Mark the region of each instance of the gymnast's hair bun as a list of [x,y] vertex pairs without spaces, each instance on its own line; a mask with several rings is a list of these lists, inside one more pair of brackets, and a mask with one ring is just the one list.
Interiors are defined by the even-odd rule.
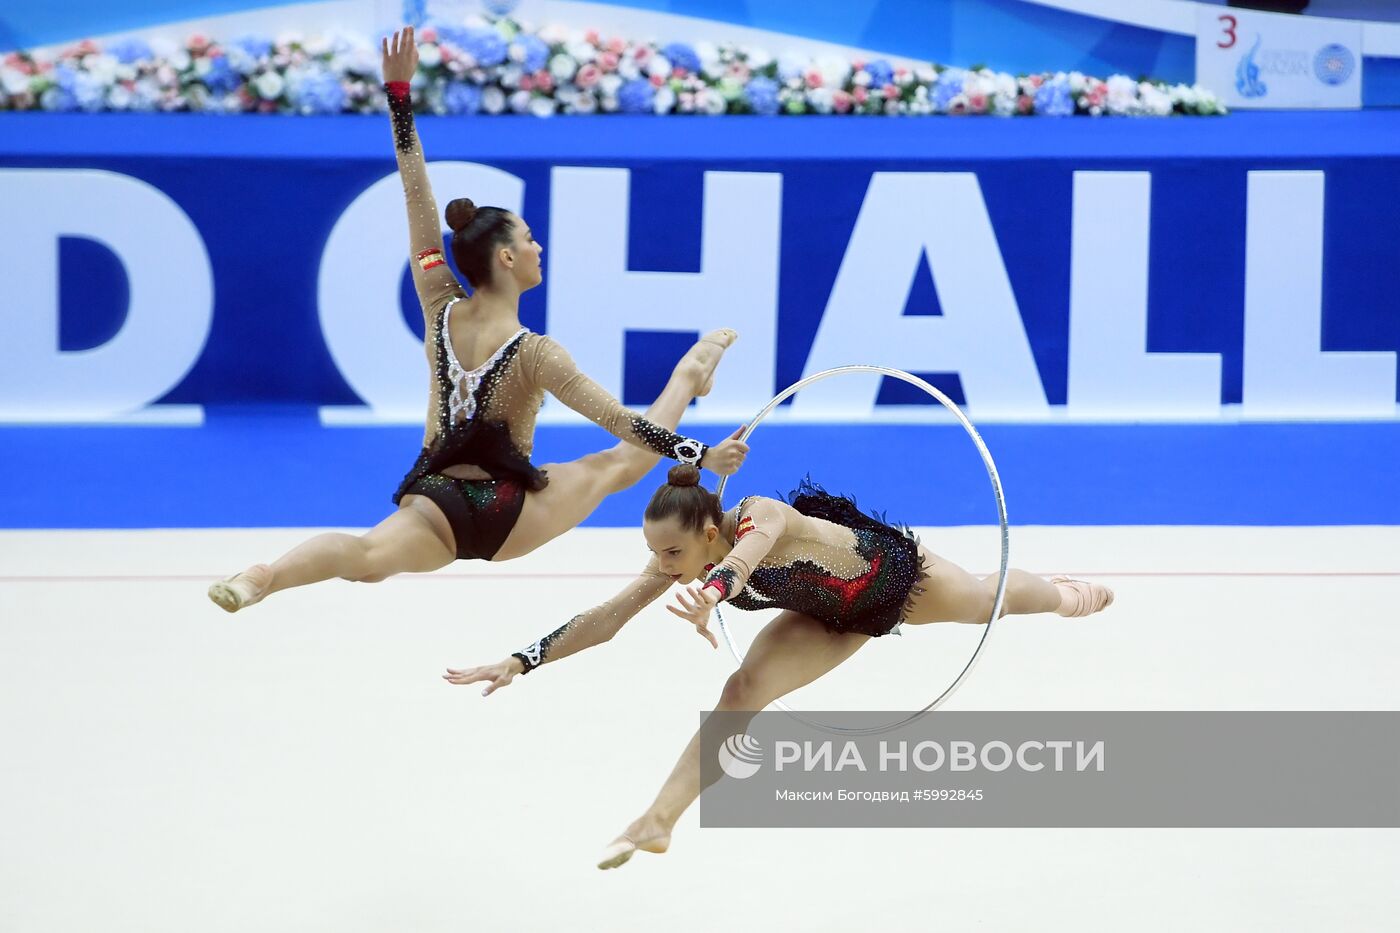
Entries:
[[448,224],[454,233],[462,230],[471,224],[477,213],[477,208],[473,201],[468,198],[457,198],[449,202],[444,213]]
[[700,481],[700,468],[694,464],[682,463],[669,469],[667,481],[669,485],[679,487],[689,487],[698,486]]

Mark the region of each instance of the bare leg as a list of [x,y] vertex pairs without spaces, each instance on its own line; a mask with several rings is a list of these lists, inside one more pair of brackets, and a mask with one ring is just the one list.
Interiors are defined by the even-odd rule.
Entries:
[[253,604],[274,592],[334,578],[374,583],[401,572],[428,572],[446,566],[456,558],[450,526],[435,505],[419,496],[405,496],[399,509],[362,536],[335,533],[322,534],[305,541],[270,565],[257,564],[232,578],[210,586],[209,597],[230,613]]
[[[659,462],[660,455],[622,441],[612,448],[568,463],[546,465],[550,484],[543,490],[528,493],[515,527],[493,559],[500,562],[523,556],[580,524],[608,496],[636,484]],[[699,341],[678,364],[661,394],[645,414],[648,421],[674,431],[692,398],[707,392],[723,352],[735,338],[734,331],[716,331]]]
[[[955,622],[985,624],[990,620],[998,579],[997,574],[978,579],[957,565],[921,548],[929,576],[922,584],[923,592],[914,598],[906,621],[912,624]],[[1103,608],[1112,601],[1112,592],[1099,584],[1079,584],[1077,588],[1058,579],[1046,580],[1022,570],[1009,569],[1001,616],[1055,612],[1065,615],[1085,615]],[[1087,593],[1088,605],[1081,601],[1081,592]]]
[[[759,633],[739,669],[727,679],[716,710],[757,713],[775,700],[811,682],[838,666],[869,640],[869,636],[853,633],[835,634],[813,618],[785,610]],[[671,833],[680,816],[701,793],[700,732],[695,733],[651,806],[607,849],[599,863],[600,868],[617,867],[626,862],[637,849],[658,853],[668,849]]]

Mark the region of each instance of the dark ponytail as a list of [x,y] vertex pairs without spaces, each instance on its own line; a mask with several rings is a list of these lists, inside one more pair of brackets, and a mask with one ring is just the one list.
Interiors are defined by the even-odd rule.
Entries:
[[644,513],[644,519],[648,521],[658,521],[674,517],[678,520],[683,530],[700,532],[709,524],[720,525],[723,515],[718,496],[699,485],[700,473],[699,467],[693,464],[680,464],[669,469],[667,483],[656,490]]
[[495,207],[477,207],[469,198],[457,198],[448,203],[445,212],[446,221],[453,232],[451,243],[452,254],[458,268],[475,290],[491,280],[493,255],[498,248],[511,242],[514,232],[514,224],[509,211]]

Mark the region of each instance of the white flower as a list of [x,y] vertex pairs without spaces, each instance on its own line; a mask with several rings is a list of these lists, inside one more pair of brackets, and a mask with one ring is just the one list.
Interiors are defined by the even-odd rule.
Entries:
[[1087,79],[1082,73],[1075,71],[1068,74],[1069,87],[1072,94],[1077,95],[1083,93],[1087,86]]
[[1138,108],[1138,83],[1132,79],[1120,74],[1111,76],[1107,81],[1107,91],[1106,106],[1110,113],[1123,114],[1136,112]]
[[915,88],[914,95],[916,100],[922,101],[928,99],[928,87],[922,84]]
[[997,93],[997,80],[989,71],[969,72],[964,85],[965,92],[971,96],[981,96],[990,97]]
[[900,111],[899,101],[890,99],[892,100],[886,100],[884,106],[884,111],[886,115],[897,115]]
[[758,47],[747,47],[742,50],[746,61],[752,70],[757,70],[763,68],[773,62],[773,56],[765,49]]
[[201,78],[205,77],[212,69],[212,60],[206,56],[195,61],[195,66],[194,70],[196,75]]
[[262,99],[275,99],[281,96],[285,89],[285,83],[282,77],[274,71],[268,71],[258,76],[253,83],[256,92]]
[[522,68],[516,64],[512,64],[502,68],[499,74],[499,79],[501,86],[507,89],[512,89],[517,88],[524,73]]
[[850,63],[847,59],[835,56],[824,56],[816,61],[816,69],[821,76],[824,85],[828,87],[842,86],[851,75],[851,68]]
[[124,65],[119,63],[115,69],[113,75],[113,82],[128,81],[133,81],[137,78],[138,70],[134,65]]
[[531,92],[525,91],[516,91],[509,96],[509,105],[512,112],[517,113],[523,113],[529,110],[532,97]]
[[1015,114],[1017,109],[1017,96],[1014,94],[1004,94],[999,92],[993,96],[991,109],[994,114],[1000,116],[1011,116]]
[[800,79],[806,72],[810,65],[810,60],[805,56],[793,51],[788,51],[781,54],[778,60],[778,74],[781,81],[789,82],[795,77]]
[[107,97],[108,106],[113,110],[122,111],[129,109],[133,104],[134,94],[122,85],[116,85],[109,90]]
[[998,74],[995,80],[996,94],[1000,96],[1009,96],[1014,98],[1018,93],[1018,84],[1015,77],[1006,73]]
[[566,54],[561,53],[553,56],[549,62],[549,70],[552,77],[559,83],[571,81],[578,69],[575,59]]
[[580,114],[589,114],[594,113],[597,109],[597,102],[591,93],[584,92],[580,94],[574,102],[572,106],[572,112]]
[[834,94],[831,88],[824,86],[812,89],[807,94],[807,102],[814,111],[820,114],[830,114],[834,107]]
[[646,74],[650,77],[659,77],[666,78],[670,76],[672,69],[672,64],[665,56],[658,53],[651,58],[646,67]]
[[634,80],[640,76],[640,69],[634,58],[629,55],[623,57],[618,66],[616,74],[625,80]]
[[482,110],[489,114],[499,114],[505,109],[506,101],[504,92],[498,87],[491,85],[483,88],[481,103]]
[[103,54],[92,54],[84,57],[82,61],[84,68],[103,84],[112,84],[115,80],[119,63],[114,56]]
[[[314,36],[307,39],[303,42],[303,47],[308,54],[314,57],[330,54],[333,50],[332,42],[328,37],[320,36]],[[420,61],[421,59],[421,52],[424,46],[420,46]]]
[[605,94],[601,99],[599,105],[601,110],[605,112],[615,112],[619,109],[619,104],[616,96]]
[[914,71],[915,78],[921,83],[926,85],[934,83],[937,79],[937,73],[934,68],[927,66],[919,66]]
[[17,70],[7,67],[0,67],[0,88],[7,94],[16,96],[28,92],[30,85],[30,77]]
[[545,117],[552,116],[555,111],[553,101],[546,97],[536,97],[529,103],[529,110],[531,114],[537,117]]
[[917,115],[927,115],[932,113],[934,108],[931,102],[926,99],[919,99],[910,104],[910,112]]
[[720,94],[707,90],[697,95],[697,109],[701,109],[708,115],[718,116],[724,114],[727,108],[727,103],[724,97]]
[[167,60],[169,65],[177,71],[183,71],[189,68],[191,64],[191,58],[188,52],[184,48],[179,48]]
[[596,51],[590,43],[582,40],[578,40],[566,44],[565,51],[568,55],[580,64],[585,64],[594,61],[596,57]]
[[421,65],[426,68],[434,68],[441,64],[442,58],[442,54],[439,46],[434,43],[424,43],[419,46],[419,60]]
[[705,41],[694,43],[693,48],[701,64],[701,73],[710,78],[718,78],[723,72],[725,67],[718,47],[713,42]]
[[604,76],[599,80],[598,87],[604,96],[616,96],[624,82],[621,77],[615,74],[609,74]]
[[669,86],[664,85],[657,90],[653,99],[653,109],[656,114],[667,114],[674,108],[676,101],[676,95]]
[[524,61],[527,55],[526,50],[522,44],[518,42],[512,42],[508,47],[508,59],[513,62],[520,63]]
[[872,79],[869,73],[863,69],[856,73],[853,79],[853,83],[857,86],[862,87],[867,87],[872,83]]

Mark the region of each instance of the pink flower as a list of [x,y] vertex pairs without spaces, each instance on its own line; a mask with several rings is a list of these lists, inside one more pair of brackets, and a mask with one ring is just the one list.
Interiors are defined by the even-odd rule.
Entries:
[[892,100],[897,99],[900,95],[900,90],[896,85],[891,84],[883,86],[883,96],[888,100]]
[[209,39],[205,36],[201,34],[195,34],[190,37],[187,43],[187,50],[192,54],[198,56],[207,50],[211,44]]
[[859,71],[864,69],[866,62],[862,59],[854,59],[851,64],[852,70],[855,71]]
[[534,88],[534,79],[532,75],[526,74],[527,75],[522,75],[519,81],[519,89],[523,91],[532,91]]
[[623,39],[614,37],[607,42],[606,46],[607,50],[617,56],[620,56],[626,49],[626,43]]
[[258,111],[264,113],[276,113],[278,109],[278,104],[276,100],[263,100],[258,105]]
[[903,67],[896,67],[893,72],[893,75],[896,80],[903,78],[908,75],[908,70]]
[[985,95],[978,94],[974,95],[969,95],[968,104],[970,110],[975,113],[980,113],[985,112],[987,104],[987,99]]
[[855,101],[858,105],[862,105],[867,102],[869,95],[867,89],[861,86],[856,86],[852,93]]
[[580,67],[575,76],[574,81],[579,88],[590,88],[597,84],[601,76],[601,71],[596,65],[589,63]]
[[611,73],[616,71],[619,63],[619,55],[611,51],[607,51],[600,55],[598,62],[599,66],[604,73]]
[[672,77],[678,79],[684,79],[689,73],[685,68],[678,66],[672,68]]
[[833,109],[838,113],[846,113],[850,111],[853,102],[852,95],[842,90],[836,90],[833,95]]
[[423,28],[416,33],[417,41],[425,43],[438,43],[438,37],[436,28],[430,26]]
[[633,57],[637,64],[644,67],[651,59],[654,53],[650,46],[642,45],[636,48],[633,53]]
[[600,35],[596,29],[588,29],[584,35],[584,41],[596,47],[600,44]]
[[662,86],[666,83],[664,76],[660,75],[653,75],[648,79],[653,86],[658,88]]
[[805,80],[809,88],[818,88],[822,86],[823,81],[820,72],[814,69],[807,72],[805,76]]
[[727,75],[736,79],[742,83],[746,83],[751,76],[751,69],[745,64],[737,61],[730,64],[726,70]]
[[958,101],[950,105],[949,112],[950,115],[963,115],[968,113],[969,111],[967,103],[963,101]]
[[1030,114],[1034,106],[1034,98],[1028,95],[1023,94],[1018,97],[1017,109],[1020,114]]
[[534,78],[535,88],[542,92],[548,92],[554,89],[554,82],[553,77],[547,69],[542,69],[535,74]]
[[1042,75],[1035,75],[1030,76],[1029,80],[1033,88],[1038,89],[1044,84],[1046,78]]
[[682,112],[691,113],[695,108],[695,95],[690,92],[682,92],[678,97],[678,109]]

